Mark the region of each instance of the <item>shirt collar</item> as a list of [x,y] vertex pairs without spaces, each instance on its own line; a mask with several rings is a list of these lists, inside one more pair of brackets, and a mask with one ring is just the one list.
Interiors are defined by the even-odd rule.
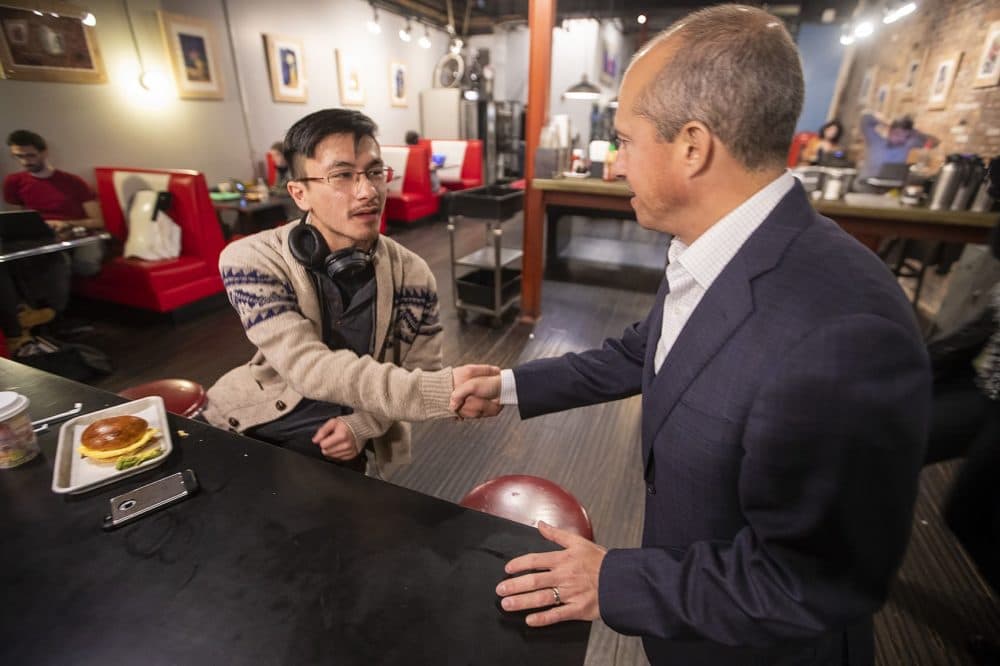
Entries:
[[794,178],[787,170],[706,230],[695,242],[688,246],[675,237],[671,242],[668,252],[668,258],[671,264],[676,260],[694,279],[702,289],[707,290],[732,259],[752,233],[757,229],[794,185]]

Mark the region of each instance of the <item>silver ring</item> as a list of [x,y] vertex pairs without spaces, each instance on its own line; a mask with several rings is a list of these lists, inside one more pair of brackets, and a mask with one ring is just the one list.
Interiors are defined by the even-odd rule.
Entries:
[[554,605],[560,605],[563,603],[561,599],[560,593],[557,587],[553,586],[551,589],[553,594],[554,600]]

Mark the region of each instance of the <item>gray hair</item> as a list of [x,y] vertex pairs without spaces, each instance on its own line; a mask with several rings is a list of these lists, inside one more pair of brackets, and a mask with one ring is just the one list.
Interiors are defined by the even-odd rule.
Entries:
[[703,122],[729,151],[750,171],[784,164],[804,98],[804,85],[801,63],[795,44],[780,20],[757,8],[728,4],[707,8],[688,15],[659,35],[636,58],[666,39],[679,40],[678,48],[647,87],[638,95],[635,112],[651,121],[664,139],[672,142],[687,121]]

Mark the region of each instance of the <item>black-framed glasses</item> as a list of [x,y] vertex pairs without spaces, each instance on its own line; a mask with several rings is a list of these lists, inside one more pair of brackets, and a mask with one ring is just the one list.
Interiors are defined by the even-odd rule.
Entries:
[[343,169],[336,170],[323,177],[306,177],[293,179],[298,182],[321,181],[339,189],[348,190],[357,189],[362,173],[372,185],[378,187],[392,181],[394,173],[392,167],[380,165],[361,170]]

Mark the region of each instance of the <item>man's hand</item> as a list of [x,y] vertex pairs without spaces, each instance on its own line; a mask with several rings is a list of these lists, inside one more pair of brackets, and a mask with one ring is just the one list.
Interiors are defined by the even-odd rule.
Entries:
[[57,234],[70,227],[70,223],[68,221],[60,220],[45,220],[46,224]]
[[[463,418],[476,418],[486,416],[494,416],[500,412],[503,406],[499,403],[500,383],[500,368],[488,365],[468,365],[453,368],[453,383],[454,389],[450,403],[450,408]],[[479,382],[485,382],[484,387],[479,387]],[[489,388],[495,382],[495,391]],[[493,392],[491,395],[479,395],[484,394]]]
[[339,418],[333,418],[326,421],[317,431],[311,440],[319,446],[324,456],[331,459],[345,461],[354,459],[360,453],[355,435],[349,426]]
[[527,615],[526,622],[529,626],[544,626],[568,620],[592,621],[600,617],[598,598],[598,581],[601,566],[607,549],[569,531],[555,528],[539,520],[538,526],[540,533],[547,539],[563,546],[564,550],[523,555],[508,562],[504,569],[509,575],[525,571],[535,571],[501,582],[495,590],[502,599],[502,607],[508,611],[542,608],[549,609]]

